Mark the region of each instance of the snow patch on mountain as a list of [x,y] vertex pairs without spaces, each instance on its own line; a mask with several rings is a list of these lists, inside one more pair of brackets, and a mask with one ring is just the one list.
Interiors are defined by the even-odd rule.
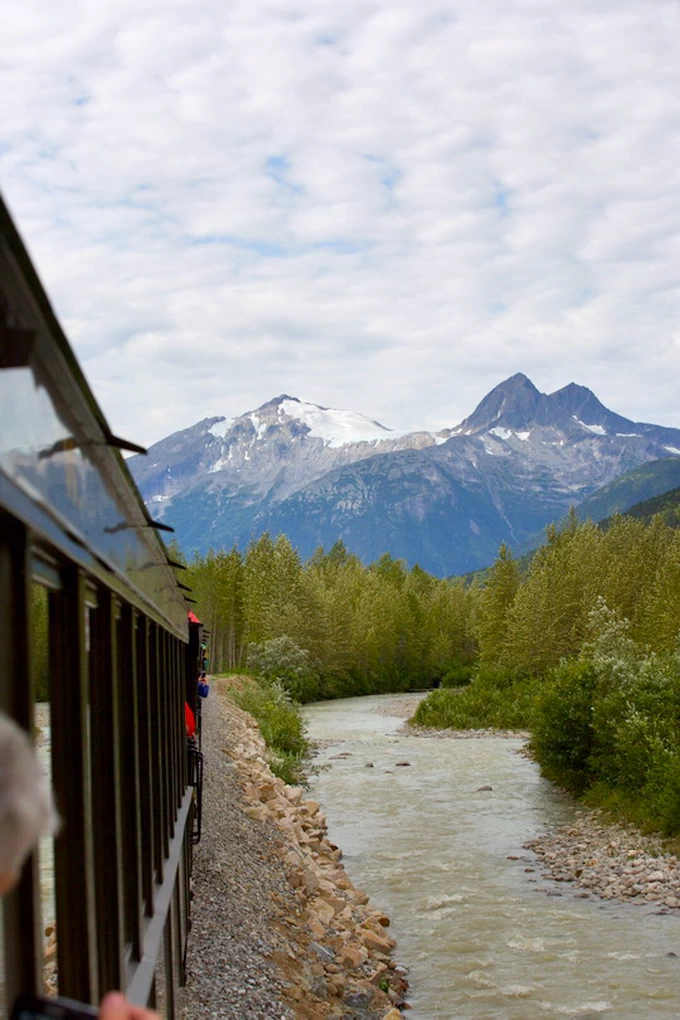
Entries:
[[233,458],[233,450],[230,445],[227,455],[221,457],[208,469],[208,473],[210,474],[218,472],[224,469]]
[[588,424],[582,421],[575,415],[573,415],[574,420],[581,426],[590,432],[597,435],[603,436],[607,435],[607,431],[602,425],[596,424]]
[[669,446],[667,445],[666,444],[665,449],[671,453],[671,454],[680,455],[680,449],[677,448],[673,446]]
[[215,437],[223,440],[231,427],[235,419],[233,418],[225,418],[216,422],[209,427],[208,432]]
[[527,441],[532,433],[527,430],[515,431],[501,426],[497,426],[489,429],[489,432],[494,435],[503,440],[507,440],[512,437],[518,438],[522,441]]
[[254,429],[255,429],[256,435],[254,441],[261,439],[266,431],[268,426],[267,422],[260,419],[256,413],[251,413],[249,416]]
[[379,423],[360,414],[344,410],[326,408],[294,400],[283,400],[279,407],[286,415],[299,421],[310,429],[310,437],[322,439],[326,447],[337,448],[351,443],[368,442],[375,442],[382,439],[396,439],[409,433],[398,433],[386,428]]

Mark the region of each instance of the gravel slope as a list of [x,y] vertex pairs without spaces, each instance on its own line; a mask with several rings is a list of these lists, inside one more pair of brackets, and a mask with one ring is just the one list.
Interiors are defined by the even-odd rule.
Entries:
[[187,956],[187,986],[183,995],[185,1020],[203,1020],[216,1017],[228,1020],[288,1020],[295,1015],[283,1001],[284,978],[269,957],[274,952],[288,952],[288,947],[277,931],[277,922],[282,910],[294,910],[294,899],[279,852],[282,843],[274,827],[266,827],[246,816],[239,773],[223,749],[229,745],[229,723],[226,703],[213,691],[203,705],[203,752],[205,756],[202,841],[195,849],[193,881],[192,925]]

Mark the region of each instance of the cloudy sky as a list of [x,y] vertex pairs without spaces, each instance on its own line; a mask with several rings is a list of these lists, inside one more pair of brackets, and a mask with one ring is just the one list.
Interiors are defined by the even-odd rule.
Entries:
[[609,407],[634,419],[679,426],[678,387],[680,338],[680,4],[675,0],[58,0],[25,0],[5,7],[0,74],[0,186],[113,431],[145,444],[207,416],[240,414],[283,392],[317,403],[360,411],[398,429],[455,425],[499,381],[522,370],[546,393],[574,381],[590,386]]

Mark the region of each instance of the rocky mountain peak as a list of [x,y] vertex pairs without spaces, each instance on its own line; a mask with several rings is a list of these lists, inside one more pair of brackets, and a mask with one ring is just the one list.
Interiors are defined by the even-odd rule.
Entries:
[[525,374],[517,373],[495,387],[480,403],[470,416],[461,423],[456,432],[471,435],[489,431],[496,426],[514,430],[521,430],[529,428],[535,423],[539,406],[545,398]]
[[549,395],[548,399],[555,409],[566,413],[573,420],[587,429],[603,430],[607,433],[632,434],[635,430],[635,423],[611,411],[603,405],[591,390],[584,386],[571,382],[566,386]]
[[301,404],[299,398],[286,394],[282,394],[277,397],[270,399],[264,403],[253,412],[249,412],[257,414],[257,413],[270,411],[275,411],[279,408],[286,402]]

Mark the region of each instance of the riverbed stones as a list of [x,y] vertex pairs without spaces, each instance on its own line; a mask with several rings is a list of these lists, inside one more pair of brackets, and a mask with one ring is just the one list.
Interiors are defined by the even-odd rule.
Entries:
[[547,868],[543,876],[561,882],[570,882],[584,891],[575,893],[580,899],[592,894],[606,900],[620,900],[645,905],[655,905],[670,911],[680,911],[680,861],[675,855],[667,853],[660,838],[653,836],[644,836],[631,826],[608,824],[601,812],[582,810],[571,824],[527,842],[524,846],[535,853]]
[[[279,851],[268,864],[285,875],[292,903],[279,893],[280,908],[276,925],[279,935],[271,955],[283,976],[281,987],[281,1010],[265,1014],[267,1018],[277,1016],[296,1016],[307,1019],[332,1017],[397,1018],[408,986],[403,969],[397,972],[390,954],[396,943],[386,932],[390,918],[372,907],[365,892],[355,887],[341,864],[342,851],[328,839],[326,821],[318,802],[305,797],[303,789],[285,785],[269,768],[266,746],[253,719],[230,702],[219,682],[214,685],[224,732],[231,734],[225,751],[239,780],[245,802],[240,809],[245,817],[262,832],[263,839],[273,837]],[[206,1009],[204,1015],[232,1016],[219,1010]],[[256,901],[262,893],[255,883],[250,893]],[[369,979],[381,968],[378,987]],[[233,1016],[253,1017],[257,1014],[244,1012]]]

